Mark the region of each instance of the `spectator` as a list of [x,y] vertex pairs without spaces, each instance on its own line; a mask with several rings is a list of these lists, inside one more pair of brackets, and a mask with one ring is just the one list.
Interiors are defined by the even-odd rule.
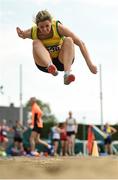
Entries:
[[7,126],[6,121],[7,120],[3,120],[1,124],[0,125],[0,142],[2,145],[2,147],[5,151],[6,150],[8,143],[8,131],[10,131],[10,128]]
[[52,132],[52,140],[54,151],[54,156],[57,156],[58,155],[58,151],[60,139],[61,128],[60,130],[59,125],[58,123],[54,123],[56,124],[53,126],[51,130]]
[[112,140],[112,135],[117,132],[117,130],[111,126],[107,123],[106,123],[103,130],[105,134],[104,142],[105,146],[105,149],[106,153],[111,154],[112,154],[112,150],[111,146]]
[[23,155],[24,154],[23,139],[23,133],[25,128],[21,125],[20,121],[16,121],[16,123],[14,127],[13,125],[14,137],[14,144],[13,153],[15,153],[19,155]]
[[61,123],[60,122],[59,127],[61,130],[60,136],[61,146],[61,155],[64,156],[68,155],[67,152],[67,136],[66,127],[65,123]]
[[77,125],[76,120],[77,119],[73,118],[72,113],[70,110],[68,114],[69,116],[66,120],[66,128],[68,143],[67,142],[68,146],[68,154],[71,155],[75,155],[75,136],[77,132]]

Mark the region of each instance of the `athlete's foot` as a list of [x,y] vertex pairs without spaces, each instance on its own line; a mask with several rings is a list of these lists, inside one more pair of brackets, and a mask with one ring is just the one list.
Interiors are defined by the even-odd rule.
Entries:
[[48,68],[48,73],[52,74],[53,76],[57,76],[58,74],[58,72],[56,66],[53,64],[51,64]]
[[65,73],[64,78],[64,83],[65,85],[69,85],[71,82],[75,81],[75,76],[72,74],[70,74],[66,75]]

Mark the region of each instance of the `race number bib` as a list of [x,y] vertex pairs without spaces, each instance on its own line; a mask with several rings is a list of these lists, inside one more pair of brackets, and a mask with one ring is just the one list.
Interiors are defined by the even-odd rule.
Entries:
[[60,46],[58,45],[56,46],[51,46],[47,47],[47,49],[49,52],[53,52],[58,51],[60,50]]

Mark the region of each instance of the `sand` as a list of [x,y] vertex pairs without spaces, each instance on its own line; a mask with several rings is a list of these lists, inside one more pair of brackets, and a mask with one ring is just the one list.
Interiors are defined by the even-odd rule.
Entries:
[[118,156],[95,157],[88,157],[79,156],[75,157],[34,157],[21,157],[1,158],[0,161],[0,179],[118,179]]

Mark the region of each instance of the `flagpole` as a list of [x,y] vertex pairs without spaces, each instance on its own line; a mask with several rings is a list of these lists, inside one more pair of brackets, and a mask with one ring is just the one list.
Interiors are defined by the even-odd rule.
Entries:
[[23,110],[22,99],[23,95],[22,92],[22,66],[20,63],[20,72],[19,77],[20,75],[20,82],[19,80],[20,84],[20,90],[19,88],[20,91],[19,96],[20,102],[19,115],[19,119],[21,124],[23,125]]
[[100,115],[101,125],[101,129],[103,129],[103,98],[102,85],[102,67],[100,63],[99,68],[99,76],[100,90]]

